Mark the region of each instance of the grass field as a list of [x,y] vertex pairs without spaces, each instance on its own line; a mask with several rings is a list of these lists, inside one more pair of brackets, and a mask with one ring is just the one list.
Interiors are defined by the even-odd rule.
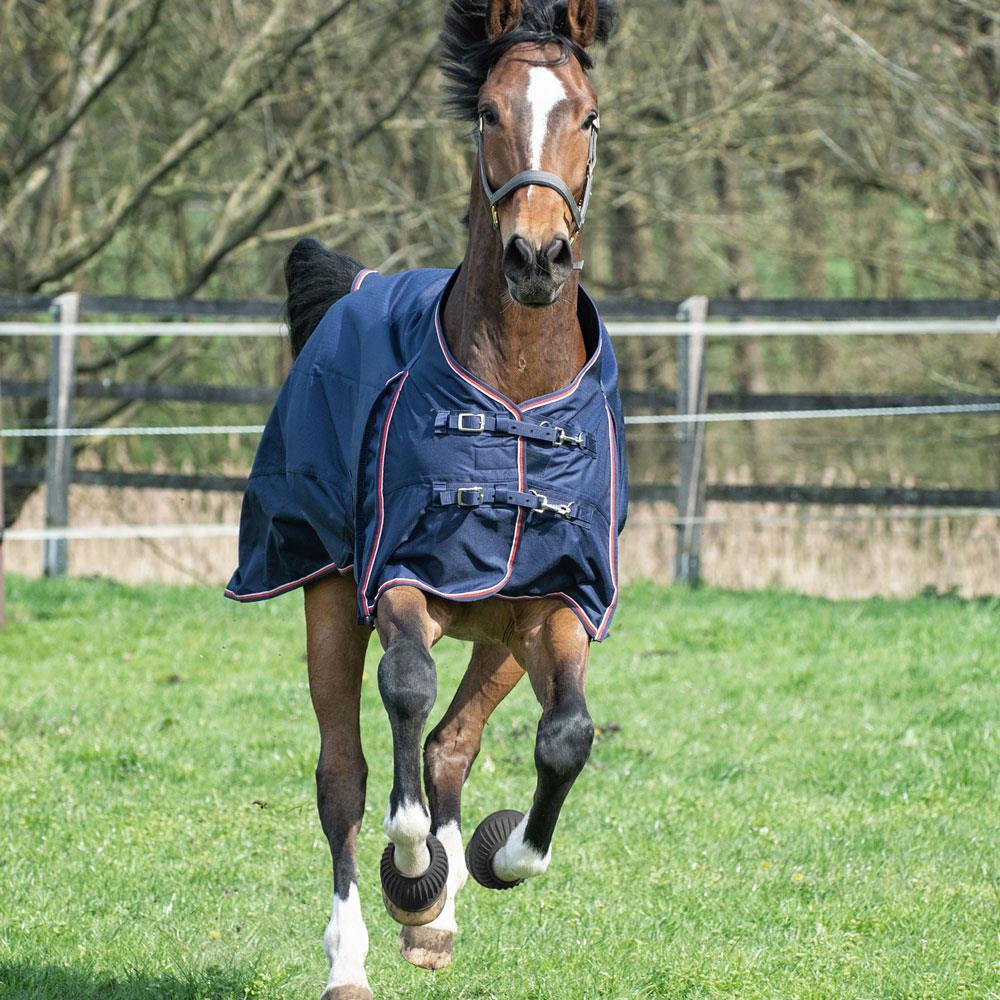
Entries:
[[[592,760],[572,795],[557,833],[550,875],[511,893],[490,893],[470,883],[460,901],[455,966],[437,974],[409,968],[395,951],[396,928],[381,908],[376,869],[389,776],[389,731],[374,682],[375,643],[363,700],[366,751],[371,769],[366,824],[361,837],[362,895],[371,934],[370,977],[378,998],[911,998],[1000,998],[1000,801],[1000,604],[939,599],[832,603],[773,593],[682,592],[636,586],[627,591],[612,639],[595,649],[589,687],[591,711],[600,728]],[[9,591],[9,623],[0,641],[0,997],[87,1000],[250,998],[317,1000],[326,973],[321,937],[329,905],[328,859],[313,805],[314,732],[306,685],[299,597],[240,609],[204,588],[129,588],[98,581],[14,582]],[[526,684],[497,711],[466,794],[466,831],[491,810],[529,803],[536,710]],[[438,657],[442,701],[457,684],[465,653],[458,644],[442,643]]]

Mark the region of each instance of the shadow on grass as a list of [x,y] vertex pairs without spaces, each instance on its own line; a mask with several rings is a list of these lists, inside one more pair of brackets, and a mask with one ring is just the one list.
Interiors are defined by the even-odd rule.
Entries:
[[0,996],[5,1000],[124,1000],[240,1000],[260,995],[257,971],[252,968],[225,968],[209,966],[190,970],[188,974],[147,974],[133,970],[123,971],[119,974],[73,965],[32,964],[27,962],[0,962]]

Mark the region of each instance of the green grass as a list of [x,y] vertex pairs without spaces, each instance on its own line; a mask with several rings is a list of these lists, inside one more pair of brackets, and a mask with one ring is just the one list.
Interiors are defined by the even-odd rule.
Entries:
[[[590,709],[603,731],[559,825],[550,875],[508,894],[489,893],[470,883],[459,902],[460,935],[453,968],[435,975],[408,967],[395,951],[396,928],[381,908],[376,870],[389,777],[389,729],[372,679],[364,687],[364,732],[371,772],[367,816],[361,839],[362,896],[371,935],[369,975],[379,998],[911,998],[1000,997],[998,818],[1000,604],[931,598],[904,602],[833,603],[773,593],[683,592],[636,586],[627,591],[613,637],[595,650],[589,685]],[[317,999],[326,973],[321,938],[329,903],[327,848],[314,813],[312,778],[316,742],[306,688],[300,599],[239,608],[206,589],[127,588],[102,581],[28,582],[13,580],[0,656],[0,998]],[[529,802],[535,707],[526,684],[498,710],[466,793],[466,832],[490,810]],[[442,699],[456,687],[464,648],[446,641],[438,648]]]

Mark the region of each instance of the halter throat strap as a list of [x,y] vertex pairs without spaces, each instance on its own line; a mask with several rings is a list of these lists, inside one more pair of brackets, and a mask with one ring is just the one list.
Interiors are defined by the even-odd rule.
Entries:
[[500,229],[497,207],[505,198],[520,188],[531,186],[541,186],[550,188],[560,194],[570,210],[576,228],[570,242],[575,241],[585,223],[590,201],[594,171],[596,167],[599,120],[595,121],[591,129],[587,171],[582,199],[578,203],[569,187],[561,177],[548,171],[527,170],[517,174],[496,190],[491,187],[486,170],[483,134],[484,123],[481,117],[473,135],[477,146],[481,183],[484,194],[490,207],[494,229]]

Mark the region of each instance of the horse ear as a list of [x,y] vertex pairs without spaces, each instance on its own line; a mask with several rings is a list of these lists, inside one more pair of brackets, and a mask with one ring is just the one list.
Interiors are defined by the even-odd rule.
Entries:
[[489,0],[487,17],[489,38],[493,41],[516,28],[521,21],[522,11],[522,0]]
[[566,19],[567,33],[571,41],[583,48],[587,48],[595,41],[598,30],[598,0],[568,0]]

